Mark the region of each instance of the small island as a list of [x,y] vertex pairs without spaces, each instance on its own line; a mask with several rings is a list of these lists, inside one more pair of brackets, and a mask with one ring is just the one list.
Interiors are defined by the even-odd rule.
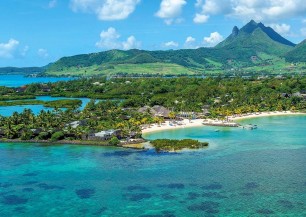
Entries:
[[203,148],[208,146],[208,142],[199,142],[198,140],[186,139],[180,140],[162,139],[158,139],[150,142],[157,152],[173,152],[180,151],[184,149],[198,149]]

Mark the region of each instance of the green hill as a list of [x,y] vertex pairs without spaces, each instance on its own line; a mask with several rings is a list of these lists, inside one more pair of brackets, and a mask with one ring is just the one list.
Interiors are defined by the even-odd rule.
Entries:
[[245,61],[253,56],[258,56],[259,53],[265,53],[271,55],[277,55],[283,54],[291,50],[296,45],[281,36],[277,33],[270,27],[266,27],[261,23],[257,23],[252,20],[242,28],[239,30],[236,26],[234,27],[231,35],[222,42],[218,44],[215,48],[222,50],[225,50],[230,52],[234,59],[236,59],[239,61]]
[[[188,74],[218,73],[227,71],[264,72],[273,73],[273,71],[280,71],[286,68],[288,64],[283,57],[287,54],[294,51],[295,44],[282,37],[271,28],[263,25],[252,20],[239,30],[238,27],[234,27],[232,34],[223,41],[213,48],[184,49],[180,50],[152,51],[139,50],[135,49],[126,51],[118,50],[112,50],[103,52],[64,57],[47,67],[46,73],[56,75],[93,75],[126,74],[130,75],[137,74],[170,74],[175,75]],[[297,55],[297,61],[305,61],[303,56]],[[300,52],[298,48],[296,52]]]
[[291,62],[306,62],[306,39],[299,44],[292,50],[285,54],[285,57],[286,61]]
[[25,74],[39,73],[43,72],[45,69],[42,67],[26,67],[22,68],[14,67],[3,67],[1,68],[0,69],[0,74],[23,74],[27,75]]

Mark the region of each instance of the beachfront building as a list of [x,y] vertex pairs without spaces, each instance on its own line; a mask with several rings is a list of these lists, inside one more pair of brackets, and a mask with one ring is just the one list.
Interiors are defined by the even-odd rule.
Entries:
[[154,105],[153,107],[147,106],[142,107],[138,109],[138,112],[142,113],[146,113],[147,112],[151,114],[153,116],[158,117],[169,118],[170,110],[162,106],[158,105]]
[[96,140],[103,141],[111,139],[113,137],[120,137],[120,130],[116,130],[112,129],[111,130],[101,131],[102,132],[93,133],[88,135],[88,140]]

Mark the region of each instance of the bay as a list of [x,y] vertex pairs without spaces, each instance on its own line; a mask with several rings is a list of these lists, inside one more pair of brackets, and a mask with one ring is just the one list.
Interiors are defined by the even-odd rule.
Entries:
[[[54,109],[45,107],[42,105],[18,105],[16,106],[5,106],[1,107],[0,105],[0,115],[5,116],[5,117],[10,116],[15,112],[21,113],[24,109],[31,109],[35,115],[39,114],[41,110],[47,111],[51,111]],[[90,102],[91,99],[87,98],[74,98],[60,97],[42,96],[38,96],[37,95],[36,100],[46,101],[50,101],[66,99],[78,99],[82,101],[82,103],[79,109],[82,110],[84,109],[86,105]]]
[[22,75],[0,75],[0,86],[13,87],[18,87],[26,85],[33,83],[44,83],[62,81],[67,81],[75,79],[76,78],[66,77],[25,77]]
[[[18,144],[0,144],[0,216],[143,216],[296,216],[305,216],[306,204],[306,167],[306,116],[279,116],[244,120],[242,123],[258,124],[258,129],[251,131],[235,128],[223,128],[207,127],[189,128],[146,134],[146,139],[165,138],[190,138],[210,142],[209,148],[196,151],[186,151],[178,153],[158,154],[153,151],[138,151],[112,148],[64,145]],[[221,131],[215,133],[216,128]]]

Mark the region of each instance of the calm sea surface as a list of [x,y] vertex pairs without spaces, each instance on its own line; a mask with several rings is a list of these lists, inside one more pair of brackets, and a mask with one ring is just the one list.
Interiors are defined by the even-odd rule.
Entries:
[[[41,110],[45,110],[46,111],[50,110],[50,111],[54,109],[45,107],[42,105],[18,105],[16,106],[5,106],[1,107],[0,105],[0,115],[5,116],[5,117],[10,116],[15,112],[21,113],[24,109],[31,109],[35,115],[39,114]],[[90,102],[90,99],[88,98],[75,98],[59,97],[43,96],[40,96],[36,97],[36,100],[49,101],[51,101],[65,99],[78,99],[82,101],[82,104],[79,109],[82,110],[84,109],[86,105]]]
[[29,77],[25,77],[22,75],[0,75],[0,86],[14,87],[18,87],[29,84],[34,83],[44,83],[62,81],[66,81],[74,79],[75,78],[61,77],[35,77],[37,78]]
[[[44,83],[62,81],[68,81],[76,78],[60,77],[39,77],[35,78],[29,77],[25,77],[22,75],[0,75],[0,86],[15,87],[17,87],[33,83]],[[30,109],[32,110],[34,114],[38,114],[41,110],[52,110],[52,108],[47,108],[42,105],[22,105],[20,106],[19,106],[0,107],[0,115],[5,116],[10,116],[15,112],[21,113],[24,109]],[[91,99],[85,98],[74,98],[56,97],[44,96],[40,96],[35,98],[38,100],[46,101],[50,101],[62,99],[78,99],[82,100],[82,104],[80,108],[82,110],[85,106],[90,100]]]
[[[188,216],[306,216],[306,116],[283,116],[277,117],[250,119],[243,122],[256,124],[260,127],[253,131],[231,128],[199,127],[154,133],[145,135],[147,139],[164,138],[191,138],[210,142],[209,148],[198,151],[187,151],[176,154],[157,154],[153,151],[138,151],[110,148],[62,145],[54,146],[23,144],[0,144],[0,216],[129,216],[134,217],[143,216],[160,217]],[[216,128],[221,131],[215,133]]]

